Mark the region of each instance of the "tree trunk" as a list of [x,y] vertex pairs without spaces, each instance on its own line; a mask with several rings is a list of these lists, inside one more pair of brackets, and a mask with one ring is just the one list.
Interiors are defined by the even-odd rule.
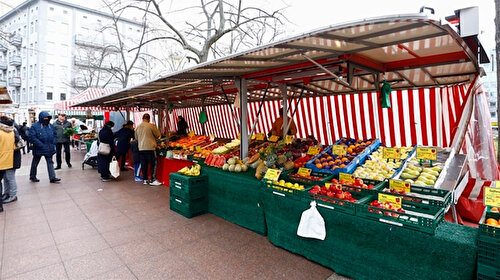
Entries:
[[[497,77],[497,102],[496,100],[497,108],[497,120],[498,132],[500,135],[500,104],[500,67],[498,67],[498,66],[500,62],[500,0],[495,0],[495,8],[496,12],[495,21],[496,32],[495,33],[495,38],[496,54],[495,61],[490,62],[495,64]],[[500,148],[497,147],[497,161],[500,162]],[[498,140],[498,135],[497,138]]]

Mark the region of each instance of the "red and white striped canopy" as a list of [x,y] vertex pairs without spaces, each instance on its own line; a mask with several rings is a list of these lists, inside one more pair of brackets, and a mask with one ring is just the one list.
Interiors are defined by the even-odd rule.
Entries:
[[66,111],[83,111],[87,110],[98,111],[102,111],[102,108],[92,107],[72,107],[73,105],[84,102],[96,99],[106,95],[111,94],[117,91],[116,89],[102,88],[89,88],[84,91],[76,95],[65,101],[59,102],[53,105],[55,110]]

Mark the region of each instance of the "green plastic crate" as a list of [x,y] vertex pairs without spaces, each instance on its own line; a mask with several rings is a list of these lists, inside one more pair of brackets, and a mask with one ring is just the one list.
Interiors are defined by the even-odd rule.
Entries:
[[500,227],[488,226],[490,225],[485,224],[486,220],[489,218],[493,218],[499,221],[500,217],[500,213],[496,213],[490,212],[491,208],[491,207],[488,206],[485,210],[481,219],[479,223],[479,236],[484,235],[500,240]]
[[170,198],[170,209],[182,215],[187,218],[190,218],[206,213],[208,208],[208,200],[206,197],[198,199],[192,200],[187,200],[171,195]]
[[369,194],[373,195],[377,193],[377,191],[381,189],[383,186],[384,181],[381,181],[369,179],[362,179],[365,184],[370,185],[370,184],[374,185],[374,188],[370,189],[353,186],[346,185],[342,185],[342,189],[348,191],[352,193]]
[[362,204],[357,204],[356,216],[385,223],[410,229],[430,234],[435,234],[436,229],[443,220],[444,218],[444,208],[431,206],[422,204],[418,205],[410,204],[405,201],[402,202],[402,209],[406,211],[405,213],[370,206],[369,203],[377,198],[374,196]]
[[330,181],[334,176],[333,174],[324,173],[316,172],[311,172],[311,176],[321,177],[322,179],[318,180],[314,180],[307,178],[299,177],[295,177],[292,175],[296,174],[297,170],[288,170],[290,171],[286,171],[281,174],[280,179],[282,179],[286,181],[286,182],[297,183],[307,186],[320,185],[324,185],[325,183]]
[[500,279],[500,268],[487,265],[486,264],[478,263],[477,272],[477,279],[480,280],[496,280]]
[[298,190],[289,188],[282,186],[276,185],[275,182],[271,181],[272,180],[263,179],[262,182],[263,186],[267,189],[272,190],[272,192],[278,195],[285,197],[289,197],[297,200],[301,200],[311,187],[305,186],[304,185],[304,190]]
[[[411,193],[416,194],[413,196],[408,194],[404,194],[392,193],[388,191],[384,191],[384,189],[389,189],[389,181],[384,181],[379,191],[386,193],[395,195],[403,197],[403,200],[409,204],[415,204],[417,205],[422,204],[446,208],[451,202],[452,198],[452,194],[449,190],[436,189],[428,187],[417,186],[411,185]],[[435,199],[429,198],[420,197],[417,195],[425,195],[437,197]]]
[[347,214],[354,215],[356,214],[357,204],[362,204],[369,200],[372,196],[366,193],[350,192],[353,198],[357,200],[356,202],[352,202],[341,199],[339,199],[318,194],[313,194],[309,193],[303,198],[307,201],[316,200],[317,206],[323,208],[335,211],[339,211]]
[[478,254],[478,263],[482,263],[500,269],[500,239],[493,238],[488,236],[483,236],[479,235],[477,240]]
[[204,185],[208,184],[208,176],[204,174],[203,174],[199,176],[191,176],[183,175],[179,173],[170,173],[170,175],[169,179],[171,183],[173,182],[178,185],[182,185],[188,187],[193,187],[199,185]]
[[208,175],[202,175],[195,177],[184,176],[180,174],[176,173],[170,173],[170,193],[178,197],[185,199],[196,199],[201,198],[206,196],[208,192]]

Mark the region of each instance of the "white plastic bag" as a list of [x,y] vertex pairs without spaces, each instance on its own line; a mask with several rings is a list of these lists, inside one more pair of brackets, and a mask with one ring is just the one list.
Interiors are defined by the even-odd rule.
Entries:
[[326,236],[326,229],[324,220],[319,212],[316,207],[316,201],[310,201],[311,208],[304,211],[302,214],[297,231],[297,235],[302,237],[311,238],[322,240],[324,240]]
[[114,158],[114,155],[110,163],[109,168],[110,173],[112,177],[116,178],[119,177],[120,173],[120,167],[118,162],[115,156]]

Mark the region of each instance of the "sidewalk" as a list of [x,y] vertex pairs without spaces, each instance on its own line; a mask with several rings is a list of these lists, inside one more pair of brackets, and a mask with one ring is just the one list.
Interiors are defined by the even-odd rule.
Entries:
[[210,214],[188,219],[169,210],[169,189],[163,186],[155,187],[145,186],[140,182],[134,182],[132,172],[123,172],[119,180],[111,182],[101,182],[97,170],[86,165],[83,171],[80,166],[85,152],[72,151],[72,169],[65,166],[55,174],[62,179],[60,184],[49,183],[44,159],[38,168],[40,183],[29,182],[29,166],[31,162],[31,154],[23,155],[23,167],[17,171],[18,201],[4,206],[4,212],[0,215],[1,261],[0,279],[200,279],[347,279],[336,275],[329,269],[273,245],[264,237]]

